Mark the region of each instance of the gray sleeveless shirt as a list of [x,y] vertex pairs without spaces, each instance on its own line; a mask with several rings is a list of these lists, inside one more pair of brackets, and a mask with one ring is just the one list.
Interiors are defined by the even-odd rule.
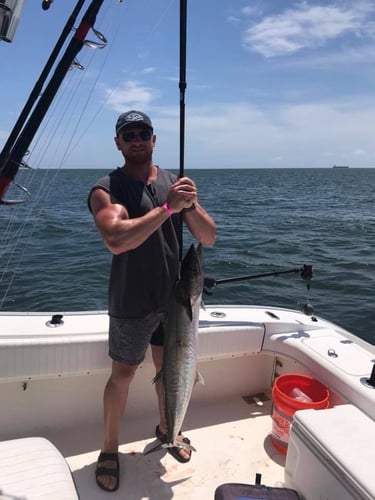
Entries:
[[[112,257],[112,261],[109,285],[108,307],[110,316],[122,318],[140,318],[152,313],[167,312],[171,289],[178,275],[179,261],[179,247],[178,238],[181,222],[180,214],[173,214],[143,243],[136,248]],[[176,181],[176,176],[168,171],[158,168],[157,179],[148,186],[142,182],[129,178],[120,168],[100,179],[95,183],[89,194],[88,203],[90,211],[90,196],[94,189],[103,189],[109,193],[113,202],[121,204],[126,207],[130,218],[141,217],[153,208],[162,204],[166,200],[169,187]]]

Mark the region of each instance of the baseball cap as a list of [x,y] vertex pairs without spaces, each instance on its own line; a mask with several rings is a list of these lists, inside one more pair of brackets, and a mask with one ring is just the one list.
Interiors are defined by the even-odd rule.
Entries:
[[138,111],[134,110],[130,110],[121,114],[118,119],[116,123],[116,135],[123,128],[129,125],[140,124],[144,125],[152,130],[153,130],[152,123],[150,119],[145,113]]

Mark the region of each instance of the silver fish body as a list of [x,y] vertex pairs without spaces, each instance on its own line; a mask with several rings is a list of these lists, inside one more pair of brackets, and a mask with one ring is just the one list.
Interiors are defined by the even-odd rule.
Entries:
[[198,245],[197,250],[192,243],[182,262],[181,267],[181,278],[177,281],[172,294],[165,330],[163,363],[162,372],[162,383],[164,399],[164,406],[168,432],[167,433],[166,446],[177,446],[176,438],[181,428],[190,401],[193,388],[197,380],[202,380],[197,371],[197,348],[200,306],[201,306],[203,286],[203,270],[202,245]]
[[202,298],[204,276],[203,275],[203,257],[202,245],[198,243],[197,250],[192,243],[182,262],[180,278],[176,283],[172,291],[164,333],[164,349],[162,371],[154,378],[161,381],[163,394],[164,406],[167,428],[167,436],[164,444],[158,446],[152,450],[177,446],[195,450],[188,444],[176,439],[184,420],[194,386],[197,381],[204,382],[197,372],[197,349],[199,318],[199,314]]

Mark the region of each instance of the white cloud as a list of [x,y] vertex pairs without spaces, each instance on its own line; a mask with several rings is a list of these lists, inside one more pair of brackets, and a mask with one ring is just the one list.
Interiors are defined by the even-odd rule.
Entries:
[[324,6],[310,5],[306,2],[300,3],[293,8],[288,8],[280,14],[265,17],[258,23],[253,25],[244,32],[243,41],[245,48],[250,51],[258,52],[266,57],[282,56],[294,53],[302,49],[319,47],[344,34],[351,34],[356,37],[368,35],[374,31],[373,23],[368,22],[368,14],[375,11],[375,6],[369,2],[359,0],[347,6],[335,4]]
[[155,67],[146,67],[148,68],[144,68],[142,72],[142,73],[147,74],[153,73],[157,70],[156,69]]
[[[278,105],[271,110],[261,110],[247,103],[227,104],[222,103],[198,108],[188,108],[186,130],[187,134],[186,145],[187,164],[189,168],[196,167],[205,168],[256,167],[263,168],[275,166],[286,167],[329,167],[335,164],[348,164],[353,167],[358,166],[374,166],[372,125],[375,112],[375,99],[365,100],[347,103],[337,102]],[[163,121],[158,123],[163,129]]]
[[[190,104],[186,110],[185,145],[185,168],[208,168],[329,167],[335,164],[350,165],[350,167],[375,167],[375,160],[373,142],[373,118],[375,114],[375,97],[365,96],[361,98],[352,98],[348,101],[333,100],[324,102],[315,101],[302,104],[287,104],[275,103],[270,109],[262,108],[248,102],[212,102],[195,106]],[[119,95],[111,105],[118,105],[118,112],[135,107],[149,113],[154,124],[157,140],[154,157],[156,162],[165,168],[173,169],[179,166],[179,106],[160,105],[157,100],[149,99],[138,105],[127,97],[126,101]],[[93,156],[97,165],[107,164],[109,161],[118,162],[118,153],[111,141],[100,133],[95,140]],[[77,164],[86,165],[88,160],[83,157]],[[107,130],[112,130],[113,113]],[[156,93],[151,89],[148,94],[152,97]]]
[[[239,10],[240,14],[240,15],[231,15],[227,17],[227,20],[230,24],[235,25],[243,25],[244,19],[245,18],[246,20],[251,17],[252,18],[260,17],[262,15],[262,11],[256,6],[246,6]],[[238,10],[237,13],[238,14]]]
[[228,16],[227,20],[230,24],[237,25],[241,23],[241,19],[237,17],[233,16]]
[[[358,65],[364,65],[368,68],[375,60],[375,47],[372,45],[362,45],[361,47],[351,48],[346,48],[346,51],[338,52],[333,50],[310,55],[308,58],[302,56],[298,58],[288,59],[283,59],[278,61],[279,66],[283,68],[290,68],[297,67],[301,69],[304,67],[309,68],[321,68],[332,69],[341,67],[345,70],[347,70],[349,66]],[[273,68],[277,67],[274,63]]]
[[121,113],[125,108],[145,109],[149,108],[151,104],[158,96],[158,92],[154,89],[145,86],[139,82],[135,81],[128,81],[123,83],[115,89],[105,89],[106,102],[109,107]]
[[362,156],[366,155],[366,151],[365,151],[362,149],[357,149],[351,152],[353,153],[350,153],[354,156]]
[[261,15],[262,12],[261,11],[258,6],[246,6],[240,11],[246,16],[252,16],[252,17]]

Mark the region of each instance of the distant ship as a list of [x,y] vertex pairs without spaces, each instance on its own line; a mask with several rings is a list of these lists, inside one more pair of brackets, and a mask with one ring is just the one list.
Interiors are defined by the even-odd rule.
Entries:
[[349,168],[349,166],[347,165],[333,165],[333,168]]

